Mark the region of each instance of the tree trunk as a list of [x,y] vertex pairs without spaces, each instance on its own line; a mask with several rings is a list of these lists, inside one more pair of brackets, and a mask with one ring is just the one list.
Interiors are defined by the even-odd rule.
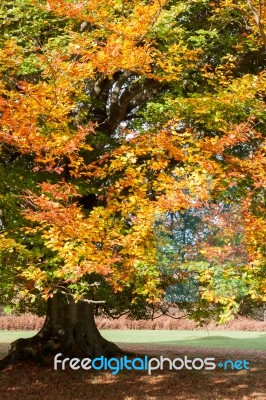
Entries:
[[73,299],[61,293],[58,293],[48,300],[46,318],[43,327],[34,337],[26,339],[19,339],[11,343],[7,357],[0,362],[0,368],[15,360],[28,358],[31,357],[40,362],[44,362],[44,355],[53,355],[57,353],[61,353],[65,356],[82,358],[87,357],[92,359],[100,356],[111,357],[123,353],[115,344],[104,339],[97,328],[94,318],[94,308],[92,304],[82,301],[75,303]]

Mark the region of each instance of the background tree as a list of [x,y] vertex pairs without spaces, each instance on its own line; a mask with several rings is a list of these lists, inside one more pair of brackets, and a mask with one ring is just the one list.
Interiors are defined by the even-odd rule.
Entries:
[[[224,320],[237,312],[241,303],[250,299],[260,303],[265,297],[265,252],[263,235],[265,230],[265,160],[264,156],[265,118],[265,50],[248,3],[196,1],[142,2],[35,2],[22,0],[13,2],[5,1],[2,6],[1,59],[1,155],[2,167],[1,225],[3,230],[1,248],[1,267],[4,277],[3,298],[37,302],[48,301],[47,317],[42,331],[31,340],[14,342],[9,359],[24,351],[62,351],[69,354],[96,355],[114,353],[118,348],[103,339],[96,328],[93,317],[95,306],[112,314],[126,310],[132,314],[145,315],[146,305],[162,301],[165,288],[169,283],[158,267],[158,254],[156,247],[155,216],[159,213],[185,213],[192,209],[201,209],[208,204],[238,204],[243,216],[248,261],[239,268],[229,264],[227,273],[233,270],[235,279],[241,278],[247,290],[245,297],[214,295],[208,264],[201,264],[202,283],[198,300],[186,305],[196,320],[211,315]],[[217,248],[209,256],[215,257]]]

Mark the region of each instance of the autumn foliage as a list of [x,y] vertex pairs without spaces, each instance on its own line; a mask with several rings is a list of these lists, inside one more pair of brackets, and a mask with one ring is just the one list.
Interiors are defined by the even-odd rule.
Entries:
[[[195,318],[205,317],[207,310],[215,311],[223,322],[244,302],[262,302],[265,298],[265,101],[266,80],[264,39],[261,34],[262,22],[257,24],[249,2],[243,1],[144,1],[24,1],[3,2],[4,26],[1,31],[0,82],[0,121],[2,194],[0,198],[2,213],[1,269],[5,283],[1,289],[7,298],[29,299],[33,302],[40,297],[46,299],[59,289],[72,294],[78,300],[85,297],[101,301],[101,285],[106,285],[119,296],[126,292],[133,304],[144,298],[149,303],[159,302],[164,298],[165,280],[175,283],[175,277],[166,276],[158,264],[157,239],[154,225],[157,215],[212,209],[220,223],[224,243],[220,243],[217,233],[214,241],[200,240],[194,247],[201,258],[178,259],[170,268],[197,272],[199,281],[199,300],[190,306]],[[231,279],[243,281],[245,293],[214,291],[214,274],[220,267],[220,285]],[[238,215],[229,221],[221,210],[222,205],[236,207]],[[245,259],[234,256],[240,246],[244,247]],[[222,256],[226,250],[229,254],[225,262]]]

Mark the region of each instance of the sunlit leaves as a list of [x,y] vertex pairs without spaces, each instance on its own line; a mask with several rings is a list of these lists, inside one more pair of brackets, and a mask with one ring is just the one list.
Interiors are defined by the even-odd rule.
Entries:
[[[3,12],[6,30],[1,38],[0,133],[3,168],[3,196],[1,204],[6,208],[12,195],[12,208],[16,203],[25,222],[11,221],[10,215],[1,225],[15,242],[15,253],[23,254],[22,271],[19,277],[27,287],[19,292],[26,297],[38,290],[46,299],[58,286],[71,287],[78,297],[85,295],[84,282],[94,274],[105,280],[116,293],[130,288],[132,303],[142,296],[149,301],[162,300],[165,282],[158,263],[154,222],[156,214],[167,212],[185,213],[192,208],[199,210],[207,204],[238,204],[243,217],[248,261],[237,267],[236,245],[205,242],[196,247],[202,259],[194,268],[199,273],[200,297],[196,305],[201,313],[208,305],[225,319],[238,309],[241,295],[260,301],[263,297],[264,286],[263,277],[265,220],[263,191],[265,186],[265,54],[256,24],[246,2],[197,0],[168,2],[86,1],[27,2],[16,1],[13,9],[8,12],[9,2],[5,2]],[[5,239],[1,248],[7,266],[12,263],[12,244]],[[235,282],[243,276],[244,292],[238,296]],[[28,34],[23,27],[28,15],[33,24]],[[221,217],[227,235],[231,228]],[[26,175],[33,171],[30,180],[23,185]],[[232,293],[225,288],[227,281],[232,287]]]

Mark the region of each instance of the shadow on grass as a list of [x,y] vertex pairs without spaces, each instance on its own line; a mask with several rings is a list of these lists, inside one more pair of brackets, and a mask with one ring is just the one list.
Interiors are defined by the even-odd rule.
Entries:
[[[182,400],[266,400],[265,360],[251,362],[252,366],[251,370],[236,371],[217,369],[213,371],[190,371],[186,370],[176,371],[156,371],[149,376],[146,371],[123,371],[114,376],[111,372],[75,371],[68,369],[64,371],[53,371],[52,358],[50,368],[37,366],[32,362],[24,362],[11,366],[0,372],[0,400],[7,400],[95,400],[173,400],[177,399]],[[238,349],[255,349],[262,350],[265,346],[266,334],[260,334],[257,338],[249,339],[245,338],[240,339],[217,335],[185,340],[168,341],[157,343],[157,348],[166,358],[168,353],[165,349],[168,345],[175,357],[179,346],[199,347],[211,349],[224,347]],[[6,354],[9,343],[0,343],[0,358]],[[223,353],[224,359],[232,357],[226,355],[226,349]],[[160,344],[165,344],[164,350],[160,348]],[[148,344],[146,343],[142,346],[144,351]],[[208,357],[213,357],[212,353]]]
[[184,400],[237,400],[248,399],[265,400],[266,389],[264,372],[260,369],[252,371],[224,371],[220,370],[210,371],[186,371],[188,370],[155,372],[150,376],[144,371],[123,371],[114,376],[111,372],[79,371],[68,370],[62,371],[55,371],[51,368],[37,367],[34,363],[20,363],[5,369],[0,376],[0,400],[35,400],[39,399],[46,400],[100,400],[108,399],[115,400],[171,400],[175,399]]

